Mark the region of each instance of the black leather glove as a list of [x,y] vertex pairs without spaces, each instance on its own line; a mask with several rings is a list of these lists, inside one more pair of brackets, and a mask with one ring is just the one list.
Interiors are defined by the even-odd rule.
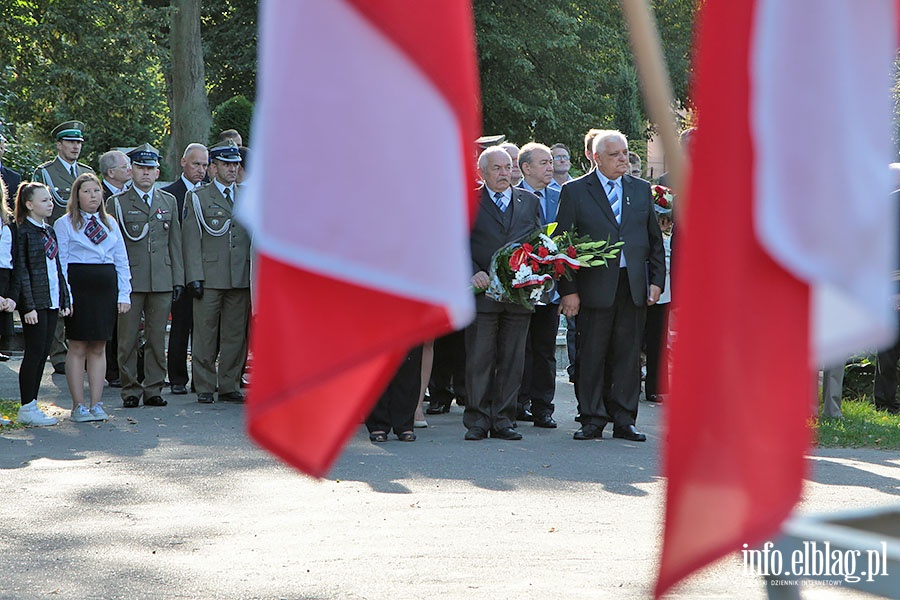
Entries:
[[188,287],[189,291],[193,297],[197,299],[202,299],[204,290],[202,281],[193,281],[188,283]]
[[184,286],[177,285],[173,287],[172,299],[173,303],[177,303],[182,297],[184,292]]

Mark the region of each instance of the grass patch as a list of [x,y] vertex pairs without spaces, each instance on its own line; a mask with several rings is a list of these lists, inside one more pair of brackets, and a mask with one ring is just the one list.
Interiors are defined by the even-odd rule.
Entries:
[[814,419],[818,447],[861,447],[894,450],[900,449],[900,415],[893,415],[875,409],[873,402],[866,396],[852,400],[844,399],[841,408],[844,419],[824,418]]
[[18,400],[10,400],[0,399],[0,416],[5,417],[6,420],[12,421],[12,425],[5,425],[0,427],[0,431],[5,431],[13,429],[19,429],[23,427],[17,424],[16,419],[20,403]]

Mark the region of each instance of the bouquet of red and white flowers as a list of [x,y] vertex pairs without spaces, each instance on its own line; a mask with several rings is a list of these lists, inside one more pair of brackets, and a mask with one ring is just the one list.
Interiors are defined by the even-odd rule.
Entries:
[[554,281],[562,277],[571,278],[571,273],[583,267],[603,266],[618,254],[621,242],[612,244],[607,241],[592,241],[587,238],[576,238],[567,232],[556,236],[552,236],[557,224],[551,223],[533,233],[525,242],[507,244],[495,252],[492,258],[489,273],[490,283],[485,293],[490,299],[517,304],[530,308],[541,301],[544,292],[552,288]]
[[655,211],[659,214],[667,214],[672,213],[675,196],[671,189],[665,186],[659,185],[653,185],[651,188]]

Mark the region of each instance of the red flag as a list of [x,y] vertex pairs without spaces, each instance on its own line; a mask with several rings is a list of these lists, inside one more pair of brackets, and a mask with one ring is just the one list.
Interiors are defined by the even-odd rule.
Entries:
[[480,125],[471,5],[461,0],[419,4],[396,0],[335,0],[327,2],[270,0],[260,3],[260,72],[254,127],[252,177],[241,215],[251,223],[257,255],[254,278],[253,383],[247,407],[249,434],[266,449],[314,476],[324,474],[377,398],[410,346],[467,324],[473,314],[468,251],[468,196],[475,180],[472,146]]
[[773,538],[800,496],[810,431],[816,365],[891,339],[890,273],[896,252],[896,208],[889,205],[890,180],[886,164],[892,160],[890,87],[896,38],[896,15],[893,0],[861,4],[850,1],[706,0],[699,13],[695,89],[699,126],[693,142],[687,211],[679,225],[675,262],[678,340],[674,351],[665,468],[668,479],[665,537],[656,590],[657,597],[693,571],[730,552]]

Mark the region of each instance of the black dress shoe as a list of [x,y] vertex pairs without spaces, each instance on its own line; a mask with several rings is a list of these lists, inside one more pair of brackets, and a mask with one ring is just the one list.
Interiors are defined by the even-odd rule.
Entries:
[[182,384],[173,384],[171,389],[171,393],[175,395],[183,395],[187,394],[187,390],[186,385]]
[[139,398],[135,396],[129,396],[123,399],[123,406],[126,408],[133,408],[138,407],[139,403]]
[[603,428],[597,425],[590,424],[582,425],[582,428],[574,434],[573,439],[580,440],[601,439]]
[[214,398],[212,393],[198,393],[197,398],[199,403],[210,404],[214,403]]
[[6,362],[10,360],[10,356],[0,353],[0,362]]
[[167,401],[160,396],[153,396],[144,400],[144,406],[167,406]]
[[117,388],[121,388],[122,386],[121,380],[119,378],[115,378],[115,379],[108,380],[107,384],[111,387]]
[[431,402],[426,410],[426,414],[431,415],[447,413],[450,411],[450,403],[445,404],[433,402]]
[[525,421],[529,422],[534,421],[534,417],[531,411],[527,408],[523,408],[520,406],[517,411],[516,421]]
[[237,403],[244,403],[245,399],[243,393],[239,391],[223,393],[219,393],[219,400],[228,402]]
[[624,428],[614,428],[613,433],[613,438],[626,439],[624,440],[639,442],[645,442],[647,438],[645,434],[638,431],[634,425],[629,425]]
[[53,366],[54,374],[65,375],[66,373],[66,367],[65,363],[54,363]]
[[662,401],[662,399],[660,395],[656,394],[649,394],[651,395],[647,395],[646,400],[647,402],[658,403]]
[[483,429],[479,427],[474,427],[467,430],[464,439],[468,441],[477,441],[484,440],[487,436],[487,432]]
[[507,427],[496,430],[492,430],[490,434],[492,438],[507,440],[521,440],[523,436],[511,427]]
[[533,424],[535,427],[546,428],[557,428],[557,424],[550,414],[538,414],[534,416],[534,420]]

